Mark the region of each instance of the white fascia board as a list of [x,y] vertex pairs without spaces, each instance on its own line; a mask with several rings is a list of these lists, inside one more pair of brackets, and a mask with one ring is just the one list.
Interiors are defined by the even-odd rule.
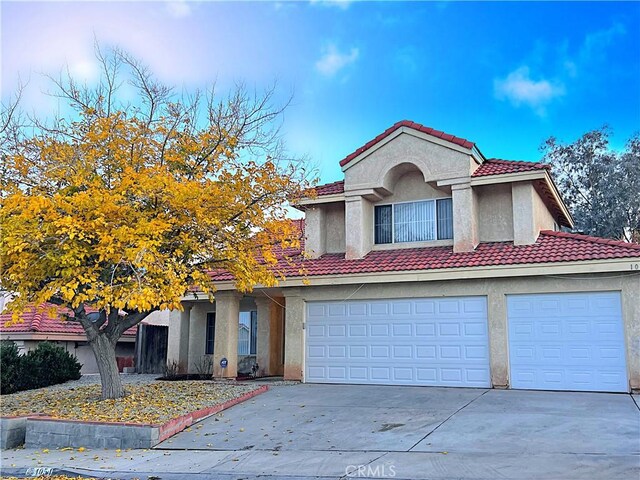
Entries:
[[315,198],[307,198],[297,201],[295,205],[303,206],[321,204],[328,203],[341,202],[345,202],[345,195],[341,193],[342,194],[336,194],[319,196]]
[[490,175],[478,177],[471,177],[471,186],[476,186],[505,183],[510,183],[522,181],[530,181],[544,179],[546,178],[546,171],[530,171],[528,172],[523,172],[504,174]]

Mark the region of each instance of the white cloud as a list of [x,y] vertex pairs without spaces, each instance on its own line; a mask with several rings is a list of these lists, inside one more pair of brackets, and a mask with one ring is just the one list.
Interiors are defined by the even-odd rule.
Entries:
[[587,35],[586,36],[580,50],[580,59],[584,62],[588,62],[594,60],[600,60],[604,58],[607,49],[615,40],[618,36],[623,36],[626,32],[625,26],[619,23],[615,23],[608,29],[594,32]]
[[328,7],[336,7],[342,10],[346,10],[352,2],[352,0],[312,0],[309,2],[313,5],[318,5]]
[[191,13],[191,7],[187,1],[183,0],[171,0],[166,2],[165,6],[168,13],[172,16],[176,18],[183,18],[189,16]]
[[336,73],[357,60],[359,56],[359,49],[354,47],[347,53],[340,52],[335,45],[332,44],[325,48],[322,56],[315,64],[316,69],[322,74],[329,77],[333,77]]
[[536,114],[543,116],[546,114],[546,106],[553,100],[565,94],[565,88],[563,84],[559,82],[553,82],[546,79],[542,79],[535,80],[531,78],[529,67],[523,66],[508,74],[505,79],[494,79],[494,93],[496,97],[501,100],[508,100],[515,106],[525,105],[533,109]]

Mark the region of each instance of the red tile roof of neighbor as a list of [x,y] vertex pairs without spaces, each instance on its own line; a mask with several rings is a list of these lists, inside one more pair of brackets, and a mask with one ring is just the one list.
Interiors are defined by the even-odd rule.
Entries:
[[[609,259],[640,257],[640,245],[570,233],[550,231],[542,231],[534,245],[515,246],[512,242],[494,242],[482,243],[472,252],[454,253],[451,246],[371,251],[363,259],[347,260],[343,254],[326,254],[317,259],[302,259],[297,252],[290,252],[291,265],[283,260],[279,267],[286,277],[300,277],[300,267],[304,268],[307,276],[337,275],[399,271],[432,270],[454,268],[570,262]],[[230,281],[233,277],[227,272],[219,271],[214,274],[216,281]]]
[[[32,307],[21,315],[21,322],[10,326],[5,326],[6,323],[12,320],[12,314],[8,313],[0,315],[0,333],[32,333],[81,335],[85,335],[83,328],[79,323],[63,320],[59,315],[50,315],[50,310],[59,311],[62,313],[66,310],[50,303],[46,303],[37,308]],[[136,334],[136,326],[124,332],[124,335],[133,336]]]
[[340,161],[340,166],[344,166],[363,152],[370,148],[393,133],[404,126],[429,135],[458,145],[470,149],[476,145],[468,140],[461,138],[455,136],[414,122],[410,120],[403,120],[398,122],[350,154]]

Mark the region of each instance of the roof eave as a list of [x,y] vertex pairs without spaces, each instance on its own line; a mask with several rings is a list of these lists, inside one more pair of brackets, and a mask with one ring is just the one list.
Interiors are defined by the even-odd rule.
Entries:
[[574,220],[571,214],[563,200],[555,183],[549,171],[545,169],[545,179],[558,206],[561,210],[564,216],[566,221],[563,225],[569,228],[573,228],[575,224]]
[[[629,261],[640,261],[640,253],[635,257],[630,257],[562,262],[548,262],[449,268],[417,270],[409,270],[339,274],[288,277],[277,286],[281,288],[334,285],[347,284],[437,281],[443,280],[456,281],[478,278],[495,278],[554,275],[591,274],[614,272],[619,272],[628,267]],[[218,291],[235,290],[235,285],[230,281],[224,281],[216,284]],[[184,297],[181,301],[198,301],[192,297]],[[197,295],[208,301],[200,291]],[[256,285],[256,289],[263,288]]]
[[[340,194],[320,195],[314,198],[303,198],[296,202],[296,209],[298,206],[302,207],[312,205],[328,203],[341,202],[345,202],[345,197],[344,193],[340,193]],[[301,210],[303,208],[298,208]]]

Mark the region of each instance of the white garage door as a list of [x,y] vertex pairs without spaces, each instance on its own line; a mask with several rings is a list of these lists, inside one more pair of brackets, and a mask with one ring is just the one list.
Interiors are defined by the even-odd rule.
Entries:
[[529,389],[628,392],[624,340],[620,296],[618,292],[599,292],[595,293],[573,293],[522,295],[508,296],[508,311],[511,384],[512,388]]
[[307,304],[306,345],[306,382],[317,383],[379,384],[490,387],[486,300],[483,296],[462,298],[414,299],[334,302],[311,302]]

